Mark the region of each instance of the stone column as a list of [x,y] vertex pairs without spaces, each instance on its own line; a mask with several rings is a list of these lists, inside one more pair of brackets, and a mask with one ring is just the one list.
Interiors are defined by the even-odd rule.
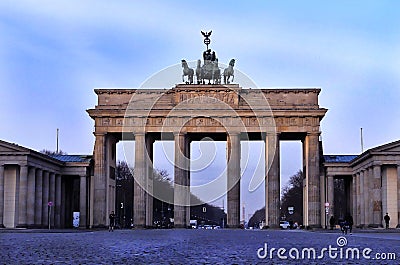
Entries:
[[55,179],[55,202],[54,206],[55,218],[55,227],[61,227],[61,202],[62,204],[61,197],[62,199],[61,182],[62,178],[60,174],[56,174]]
[[44,171],[43,177],[43,181],[42,186],[43,186],[42,195],[42,223],[45,228],[49,227],[48,226],[48,220],[49,214],[48,210],[49,192],[49,173],[48,171]]
[[35,226],[37,227],[41,227],[42,225],[42,203],[43,201],[42,196],[43,186],[42,188],[43,182],[43,172],[41,169],[37,169],[36,172],[36,177],[35,202]]
[[356,223],[357,225],[361,225],[361,203],[360,186],[360,174],[358,171],[355,176],[356,176],[356,196],[357,200],[356,215]]
[[27,205],[27,226],[30,227],[34,227],[35,223],[35,184],[36,184],[35,180],[36,172],[36,168],[30,166],[28,174],[28,178]]
[[371,206],[369,200],[370,190],[369,185],[370,181],[370,177],[371,175],[369,170],[368,168],[364,170],[364,192],[363,196],[364,204],[364,222],[366,227],[371,224],[370,212]]
[[191,139],[188,138],[188,136],[186,136],[186,139],[185,144],[186,142],[185,151],[185,155],[188,160],[186,165],[187,169],[185,173],[185,185],[187,186],[187,190],[185,194],[186,196],[186,200],[188,203],[188,207],[187,205],[185,210],[186,214],[186,226],[189,227],[190,227],[190,213],[191,215],[190,207],[191,203],[190,205],[190,149]]
[[147,169],[146,176],[147,187],[146,194],[146,227],[153,227],[153,161],[153,148],[154,138],[149,135],[147,135],[145,140],[146,142],[146,155],[147,153],[146,160]]
[[15,210],[18,210],[18,220],[16,228],[17,227],[27,227],[27,204],[28,184],[28,166],[26,165],[22,165],[24,166],[20,166],[20,170],[19,177],[20,178],[19,185],[19,191],[18,208]]
[[319,157],[319,133],[308,133],[306,137],[306,177],[308,210],[306,211],[308,220],[308,226],[313,227],[321,227],[320,220],[321,220],[320,205],[320,181],[319,174],[320,170]]
[[356,180],[356,176],[354,175],[352,175],[352,209],[352,214],[355,226],[357,223],[357,196],[356,191],[357,193]]
[[328,201],[330,205],[330,209],[329,213],[330,215],[334,215],[334,177],[332,175],[328,175],[327,188],[328,195],[327,193],[327,195]]
[[[89,228],[92,229],[93,227],[93,214],[94,216],[93,210],[94,200],[93,196],[94,192],[94,180],[93,182],[94,177],[92,174],[89,179],[89,193],[88,197],[89,201],[89,213],[88,211],[89,219]],[[131,199],[133,198],[128,198],[128,200]],[[132,217],[133,219],[133,216]]]
[[53,203],[52,204],[50,212],[51,216],[50,217],[50,223],[51,227],[54,227],[55,223],[55,173],[53,172],[52,171],[49,175],[49,201]]
[[188,194],[190,191],[190,186],[188,186],[188,170],[189,160],[186,156],[187,152],[187,139],[184,133],[178,132],[180,133],[174,133],[175,149],[174,176],[174,226],[178,228],[186,228],[189,224],[191,220],[187,220],[187,211],[190,211],[190,203]]
[[280,206],[280,153],[279,134],[266,134],[265,153],[265,162],[266,170],[265,168],[266,176],[265,186],[266,208],[266,225],[273,228],[279,228]]
[[87,189],[86,183],[87,183],[86,179],[86,175],[82,175],[84,176],[80,176],[80,194],[79,203],[80,216],[80,220],[79,227],[84,228],[86,228],[87,224],[86,220],[87,202],[86,200],[87,196],[86,188]]
[[331,210],[327,215],[325,208],[325,204],[328,200],[326,192],[327,192],[327,179],[323,172],[321,172],[320,177],[320,183],[321,187],[320,196],[321,199],[320,204],[321,220],[320,222],[326,230],[329,226],[329,214],[331,214]]
[[106,157],[106,133],[95,133],[96,141],[95,139],[94,154],[94,159],[95,163],[94,170],[94,190],[93,221],[93,227],[106,227],[108,220],[108,216],[106,211],[107,207],[107,171],[106,166],[107,162]]
[[4,224],[3,222],[4,216],[4,165],[0,165],[0,228],[4,228]]
[[146,161],[145,138],[145,133],[135,133],[135,155],[134,178],[134,196],[133,200],[134,216],[134,225],[137,227],[144,227],[146,224],[146,193],[144,188],[146,187]]
[[66,187],[66,182],[61,180],[61,202],[62,202],[60,206],[60,227],[66,227],[70,225],[70,223],[68,223],[72,220],[66,220],[66,207],[67,202],[66,199],[66,192],[67,194]]
[[373,183],[372,188],[373,188],[372,192],[373,204],[373,222],[374,226],[379,226],[379,227],[383,226],[382,204],[382,199],[381,178],[381,166],[379,165],[374,165],[373,168],[373,178],[370,179]]
[[400,228],[400,164],[398,164],[397,167],[397,182],[398,198],[398,223],[396,227],[396,228]]
[[227,139],[227,159],[228,157],[227,166],[227,221],[227,225],[232,228],[238,228],[240,225],[240,181],[241,173],[240,164],[241,152],[240,137],[240,133],[234,132],[229,132]]
[[365,185],[364,180],[364,170],[361,170],[360,173],[360,209],[360,224],[363,226],[365,226],[365,208],[364,193],[366,192],[364,189]]

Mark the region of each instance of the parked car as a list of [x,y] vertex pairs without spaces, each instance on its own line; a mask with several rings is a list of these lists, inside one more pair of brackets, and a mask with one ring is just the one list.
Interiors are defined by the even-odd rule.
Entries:
[[287,221],[280,221],[280,228],[285,229],[291,228],[290,227],[290,223]]

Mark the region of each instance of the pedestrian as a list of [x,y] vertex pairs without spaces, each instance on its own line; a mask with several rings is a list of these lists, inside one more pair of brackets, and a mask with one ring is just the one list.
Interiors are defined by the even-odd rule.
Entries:
[[335,223],[336,220],[335,219],[333,215],[332,215],[329,221],[330,225],[330,230],[333,230]]
[[347,235],[347,232],[349,227],[346,220],[342,220],[338,223],[340,223],[340,227],[343,234],[346,235]]
[[352,227],[354,223],[353,217],[349,214],[346,216],[346,222],[348,226],[350,234],[352,234]]
[[110,231],[113,232],[114,230],[115,220],[115,216],[114,211],[112,211],[109,216],[109,233]]
[[385,216],[384,215],[384,220],[386,225],[386,229],[389,229],[389,226],[390,218],[387,212]]

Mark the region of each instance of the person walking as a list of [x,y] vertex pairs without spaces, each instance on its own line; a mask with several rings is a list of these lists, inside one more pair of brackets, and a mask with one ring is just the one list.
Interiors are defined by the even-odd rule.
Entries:
[[114,211],[112,211],[109,216],[109,232],[113,232],[114,231],[115,221],[115,216]]
[[384,215],[384,220],[386,225],[386,229],[390,229],[389,228],[390,217],[387,212],[385,216]]
[[346,219],[339,221],[340,227],[343,235],[347,235],[348,229],[349,227]]
[[346,222],[349,228],[350,235],[351,233],[352,235],[352,227],[354,223],[353,217],[349,214],[348,214],[346,218]]
[[336,221],[333,215],[332,215],[329,221],[330,225],[330,230],[333,230],[334,226]]

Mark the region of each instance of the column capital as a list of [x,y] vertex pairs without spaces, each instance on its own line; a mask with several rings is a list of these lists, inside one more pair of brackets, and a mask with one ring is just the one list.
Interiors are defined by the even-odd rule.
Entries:
[[241,132],[239,131],[227,131],[227,135],[230,136],[231,135],[236,136],[241,134]]
[[187,135],[187,132],[181,131],[175,131],[173,132],[174,136],[183,136]]
[[278,136],[276,137],[280,136],[281,133],[279,132],[266,132],[266,136]]
[[372,168],[381,167],[382,165],[382,163],[380,162],[373,162],[372,167],[371,165]]
[[307,132],[306,135],[309,136],[314,136],[319,137],[321,134],[321,132]]
[[104,132],[98,132],[96,131],[92,133],[97,137],[98,136],[104,136],[108,133]]

